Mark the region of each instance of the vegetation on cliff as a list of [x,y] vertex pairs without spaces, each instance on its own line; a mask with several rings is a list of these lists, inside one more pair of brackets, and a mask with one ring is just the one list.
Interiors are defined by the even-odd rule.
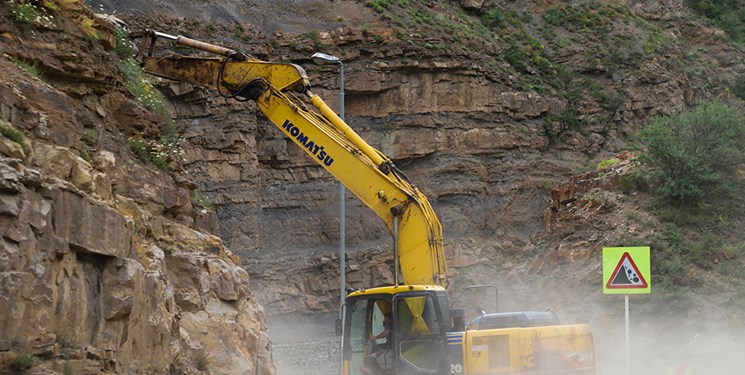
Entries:
[[745,12],[740,1],[736,0],[719,0],[715,1],[707,0],[686,0],[686,4],[695,12],[700,15],[707,18],[723,30],[735,42],[742,43],[745,39]]
[[742,147],[745,142],[745,117],[740,109],[717,101],[704,102],[692,111],[676,113],[669,116],[653,118],[640,132],[639,139],[646,146],[641,159],[644,164],[651,168],[650,178],[654,179],[655,193],[665,202],[680,206],[697,207],[704,198],[715,196],[722,201],[733,199],[742,188],[743,181],[737,176],[737,172],[745,163],[745,151]]

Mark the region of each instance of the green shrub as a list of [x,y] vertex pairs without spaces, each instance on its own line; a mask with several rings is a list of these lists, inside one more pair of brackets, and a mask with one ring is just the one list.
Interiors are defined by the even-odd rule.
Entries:
[[206,208],[210,208],[212,207],[212,203],[208,197],[199,189],[197,189],[192,192],[192,197],[195,202],[199,205]]
[[142,68],[134,56],[134,50],[132,45],[126,32],[120,28],[117,27],[115,31],[116,37],[116,53],[119,57],[118,66],[128,90],[133,94],[136,100],[142,104],[145,108],[162,116],[167,122],[171,119],[166,107],[165,100],[159,92],[155,89],[150,81],[146,79]]
[[22,132],[12,128],[8,127],[0,126],[0,134],[5,137],[21,145],[25,143],[25,137]]
[[647,38],[643,45],[642,50],[643,54],[649,58],[653,58],[670,50],[671,47],[674,40],[665,34],[660,30],[656,28],[647,34]]
[[99,140],[99,136],[98,132],[94,129],[90,128],[84,128],[82,132],[81,139],[86,145],[91,146],[91,147],[96,145],[97,144]]
[[545,22],[550,25],[557,26],[563,26],[571,30],[577,30],[584,29],[593,30],[597,29],[603,25],[603,20],[594,10],[592,5],[566,5],[559,8],[552,8],[547,10],[543,17]]
[[20,145],[23,149],[23,150],[27,155],[31,151],[29,146],[26,141],[25,135],[20,131],[10,127],[0,126],[0,135],[1,135]]
[[645,191],[647,188],[647,183],[643,175],[636,172],[631,173],[619,175],[619,189],[622,193],[627,194],[638,190]]
[[714,227],[719,217],[715,210],[705,207],[701,207],[694,205],[679,206],[664,204],[657,208],[656,213],[660,220],[682,226],[687,227],[703,228]]
[[170,169],[170,163],[177,161],[179,157],[183,154],[183,150],[181,142],[182,138],[176,131],[174,126],[170,123],[162,130],[160,140],[129,138],[129,147],[135,155],[143,161],[150,162],[162,170],[168,172]]
[[10,361],[9,366],[11,370],[18,372],[24,372],[30,369],[36,364],[37,360],[33,355],[25,354],[18,354],[14,359]]
[[520,46],[513,43],[510,43],[507,48],[503,52],[503,58],[513,67],[518,70],[525,70],[527,66],[527,61],[529,61],[529,54]]
[[685,238],[683,233],[679,226],[674,223],[665,223],[663,226],[662,233],[664,240],[668,243],[672,251],[678,252],[682,250]]
[[159,155],[153,155],[151,158],[152,163],[157,167],[163,171],[168,171],[169,169],[168,161],[167,157]]
[[178,148],[182,139],[181,135],[173,122],[174,121],[166,121],[165,125],[161,131],[160,139],[159,143],[169,149],[173,149]]
[[168,144],[162,142],[164,141],[144,140],[133,138],[129,138],[129,144],[130,148],[135,155],[143,161],[150,162],[160,169],[167,172],[170,170],[169,163],[181,154],[181,148],[180,143]]
[[132,44],[126,31],[119,27],[116,27],[115,32],[116,40],[116,44],[115,51],[118,56],[123,59],[133,57],[135,53]]
[[390,7],[390,0],[369,0],[365,2],[366,6],[371,8],[377,13],[381,14],[387,9]]
[[144,141],[136,139],[130,139],[129,144],[130,148],[136,156],[138,156],[141,160],[145,161],[149,161],[149,153],[147,144]]
[[166,109],[165,100],[162,96],[144,76],[144,72],[138,63],[134,58],[128,58],[119,61],[119,67],[127,87],[134,96],[136,100],[149,110],[162,116],[167,119],[171,117]]
[[51,12],[59,11],[59,7],[51,0],[33,1],[35,2],[28,1],[8,0],[7,2],[10,6],[12,17],[17,21],[26,26],[38,26],[53,27],[54,16]]
[[745,74],[741,74],[736,77],[735,83],[732,89],[733,94],[737,97],[741,99],[745,100]]
[[615,113],[617,109],[621,106],[625,100],[625,97],[623,93],[619,91],[612,91],[605,88],[595,83],[590,83],[591,89],[590,93],[600,106],[605,110],[611,113]]
[[678,257],[670,255],[664,252],[656,251],[651,251],[651,272],[654,284],[655,293],[654,291],[655,298],[663,301],[668,308],[675,309],[680,307],[685,308],[691,298],[690,289],[695,278],[691,277],[684,262]]
[[39,9],[34,5],[30,3],[16,3],[13,1],[9,1],[11,8],[11,13],[14,18],[18,21],[27,24],[36,24],[40,23],[40,17]]
[[653,279],[655,291],[655,298],[673,306],[684,306],[690,295],[689,291],[696,281],[691,275],[681,253],[685,245],[685,235],[677,225],[670,223],[666,223],[661,231],[651,238],[651,274]]
[[545,22],[550,25],[557,26],[562,26],[567,22],[567,18],[562,8],[551,8],[546,11],[543,16]]
[[716,257],[714,256],[720,253],[723,246],[722,239],[714,234],[710,231],[706,231],[702,239],[687,246],[687,250],[688,259],[693,263],[704,269],[711,269],[713,261]]
[[43,76],[37,67],[35,63],[30,63],[24,60],[19,59],[15,61],[18,66],[18,67],[27,72],[38,79],[42,80]]
[[489,10],[482,16],[481,20],[484,26],[494,29],[500,29],[506,26],[505,17],[506,17],[504,11],[499,8],[494,8]]
[[319,32],[315,30],[312,30],[306,34],[306,37],[310,40],[313,45],[314,50],[318,51],[322,49],[323,47]]
[[[143,69],[132,56],[119,60],[118,65],[126,86],[140,104],[147,109],[162,116],[164,120],[164,124],[159,141],[130,140],[130,148],[143,160],[153,162],[159,169],[167,171],[170,160],[175,160],[182,151],[180,144],[182,138],[175,126],[167,107],[165,99],[145,77]],[[117,38],[122,37],[118,33]],[[126,50],[121,52],[126,54]]]
[[619,163],[619,160],[615,158],[610,158],[612,159],[607,159],[602,161],[598,163],[597,168],[597,170],[601,170],[607,168],[616,164]]
[[745,118],[739,110],[720,101],[703,102],[695,111],[679,113],[665,117],[655,117],[640,131],[639,138],[646,147],[646,151],[642,153],[640,160],[649,167],[653,178],[658,184],[656,192],[661,199],[680,204],[696,205],[703,197],[732,193],[736,188],[735,169],[745,162],[745,150],[742,146],[745,142]]
[[732,40],[740,42],[744,40],[745,36],[745,8],[742,7],[741,1],[737,0],[686,0],[687,5],[696,13],[711,20],[716,25],[720,27]]
[[90,163],[93,159],[93,157],[91,154],[87,149],[84,149],[80,151],[80,157],[84,160]]

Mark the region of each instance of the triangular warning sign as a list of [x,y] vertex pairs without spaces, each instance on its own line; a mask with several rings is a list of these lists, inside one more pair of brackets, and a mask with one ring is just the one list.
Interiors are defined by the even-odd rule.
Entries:
[[606,288],[611,289],[644,289],[648,287],[647,281],[646,281],[631,257],[628,252],[625,252],[619,262],[611,276],[606,284]]

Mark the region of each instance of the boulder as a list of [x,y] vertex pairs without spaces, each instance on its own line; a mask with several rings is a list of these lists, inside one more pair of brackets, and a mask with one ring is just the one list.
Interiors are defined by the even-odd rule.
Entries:
[[62,190],[55,190],[50,195],[55,202],[54,222],[55,234],[60,237],[66,238],[73,250],[77,252],[91,253],[115,257],[127,258],[131,256],[130,240],[133,230],[128,220],[114,209],[71,192]]
[[466,9],[473,10],[478,10],[482,8],[484,1],[485,0],[461,0],[461,6]]

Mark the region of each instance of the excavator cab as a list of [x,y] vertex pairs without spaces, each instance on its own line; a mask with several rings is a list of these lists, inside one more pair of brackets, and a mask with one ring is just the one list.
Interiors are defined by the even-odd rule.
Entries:
[[[400,286],[377,288],[353,293],[347,298],[344,323],[344,342],[348,344],[344,348],[344,367],[346,375],[390,374],[407,375],[430,374],[442,374],[447,364],[445,349],[445,334],[449,328],[446,293],[443,288],[432,286]],[[390,317],[391,324],[385,323],[386,315]]]

